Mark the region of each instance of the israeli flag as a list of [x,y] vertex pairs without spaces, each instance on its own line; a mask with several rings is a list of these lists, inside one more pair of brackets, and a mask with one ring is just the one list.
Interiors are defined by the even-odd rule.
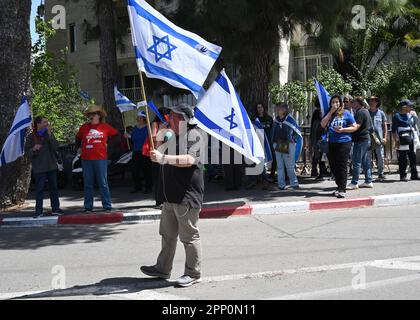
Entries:
[[[272,162],[273,160],[273,156],[271,151],[270,144],[269,140],[264,130],[264,128],[262,124],[258,118],[256,118],[256,119],[253,123],[255,128],[259,130],[257,133],[260,138],[260,142],[264,141],[265,162],[268,163]],[[262,132],[264,135],[264,139],[261,134]]]
[[138,66],[141,71],[145,73],[147,77],[160,79],[175,87],[191,91],[197,99],[209,73],[220,54],[222,48],[207,41],[197,35],[176,26],[157,11],[144,0],[128,0],[128,10],[130,19],[132,39]]
[[20,157],[24,155],[24,146],[26,130],[31,124],[32,120],[30,108],[28,103],[26,97],[23,97],[21,103],[14,120],[12,125],[2,149],[0,156],[0,167],[12,162],[16,160]]
[[121,113],[133,110],[136,110],[137,108],[136,104],[135,104],[129,99],[120,92],[119,91],[117,88],[117,86],[115,86],[114,89],[114,93],[115,97],[116,105],[119,109]]
[[331,95],[328,92],[316,79],[315,81],[315,85],[317,92],[321,108],[321,111],[322,117],[326,117],[324,116],[329,112],[330,106]]
[[[291,128],[296,134],[296,147],[295,160],[296,164],[299,160],[301,152],[302,154],[303,144],[303,138],[302,133],[300,130],[299,126],[294,118],[289,114],[288,114],[286,118],[283,122],[282,124],[283,124]],[[280,123],[276,120],[273,120],[278,123]]]
[[232,84],[223,69],[210,88],[199,102],[195,110],[194,115],[199,127],[206,132],[240,153],[257,164],[261,163],[265,159],[264,151],[259,138],[253,126],[243,105]]
[[91,101],[92,99],[89,94],[85,91],[80,91],[80,95],[83,99],[87,101]]
[[299,160],[303,147],[303,137],[300,129],[299,126],[295,120],[291,115],[288,115],[284,121],[283,124],[288,126],[295,132],[297,136],[296,141],[296,145],[295,162],[297,163]]

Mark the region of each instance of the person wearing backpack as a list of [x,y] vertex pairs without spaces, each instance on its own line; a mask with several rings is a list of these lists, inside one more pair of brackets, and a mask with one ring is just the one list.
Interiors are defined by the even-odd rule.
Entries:
[[411,180],[420,180],[417,169],[417,165],[416,152],[414,146],[414,137],[415,131],[412,129],[416,126],[415,118],[410,115],[413,104],[410,100],[402,100],[399,105],[399,111],[394,116],[392,122],[392,133],[396,148],[398,151],[398,156],[400,180],[405,182],[409,181],[407,177],[407,171],[406,173],[408,162],[407,157],[409,160],[411,171]]

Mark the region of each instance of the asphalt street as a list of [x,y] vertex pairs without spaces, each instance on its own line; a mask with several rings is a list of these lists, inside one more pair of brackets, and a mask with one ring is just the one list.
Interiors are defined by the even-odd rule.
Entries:
[[179,243],[171,280],[167,281],[150,279],[139,272],[140,265],[154,264],[160,247],[157,222],[130,224],[91,226],[27,228],[0,228],[0,299],[228,299],[420,299],[420,205],[413,206],[317,212],[313,214],[286,214],[274,216],[256,216],[200,221],[203,249],[203,282],[192,287],[184,289],[174,288],[172,281],[183,273],[184,255],[181,243]]

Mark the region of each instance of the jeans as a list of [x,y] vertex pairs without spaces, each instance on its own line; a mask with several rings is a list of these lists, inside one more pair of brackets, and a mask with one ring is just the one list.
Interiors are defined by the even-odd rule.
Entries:
[[57,174],[56,170],[47,172],[34,174],[35,181],[36,187],[36,214],[40,216],[43,212],[43,194],[46,180],[48,179],[48,182],[50,194],[50,201],[51,207],[53,212],[56,212],[60,208],[60,204],[58,194],[57,178]]
[[347,165],[349,157],[352,147],[352,142],[342,143],[333,143],[329,142],[329,150],[328,155],[329,163],[330,167],[335,179],[338,188],[336,189],[340,192],[346,192],[347,176]]
[[87,210],[93,210],[93,198],[94,180],[95,176],[102,196],[102,205],[105,210],[112,209],[111,198],[107,178],[107,160],[82,160],[83,171],[84,187],[84,208]]
[[276,152],[277,165],[278,181],[278,187],[283,190],[286,186],[285,169],[286,167],[288,178],[289,176],[290,184],[293,187],[298,187],[299,185],[298,179],[295,170],[295,164],[296,164],[295,160],[296,144],[291,142],[289,145],[289,153],[287,154]]
[[353,171],[352,184],[357,185],[359,180],[361,166],[363,168],[365,176],[365,183],[372,183],[372,172],[370,154],[369,148],[370,142],[368,141],[364,141],[362,142],[354,142],[352,161],[353,163]]
[[383,176],[384,174],[384,157],[385,159],[384,152],[384,146],[378,146],[374,151],[376,155],[377,159],[378,174],[379,176]]

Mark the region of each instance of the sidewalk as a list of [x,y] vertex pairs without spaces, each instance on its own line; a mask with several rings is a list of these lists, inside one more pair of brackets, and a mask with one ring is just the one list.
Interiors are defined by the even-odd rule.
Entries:
[[[389,174],[385,182],[374,184],[374,189],[361,189],[347,192],[347,199],[339,200],[332,196],[335,186],[334,181],[315,182],[313,177],[300,177],[301,189],[296,191],[279,191],[275,185],[270,185],[268,190],[263,190],[261,185],[249,190],[225,191],[223,181],[214,181],[206,183],[205,194],[205,204],[201,214],[201,218],[214,218],[238,215],[261,214],[275,214],[341,208],[351,208],[365,206],[412,204],[420,203],[420,181],[400,182],[398,174]],[[80,214],[83,210],[83,192],[66,189],[60,191],[61,208],[65,211],[65,215],[59,218],[55,217],[36,219],[31,219],[35,206],[34,193],[30,192],[24,207],[17,211],[5,212],[0,212],[0,219],[3,219],[3,226],[8,221],[13,224],[23,224],[29,222],[33,224],[78,224],[109,223],[126,221],[153,220],[159,219],[160,211],[153,208],[155,203],[151,195],[145,195],[141,193],[131,194],[130,180],[111,183],[111,191],[114,209],[114,214],[101,214],[101,205],[100,198],[95,198],[96,213],[89,215]],[[48,194],[46,193],[44,203],[46,212],[50,212]],[[95,191],[99,196],[99,190]]]

